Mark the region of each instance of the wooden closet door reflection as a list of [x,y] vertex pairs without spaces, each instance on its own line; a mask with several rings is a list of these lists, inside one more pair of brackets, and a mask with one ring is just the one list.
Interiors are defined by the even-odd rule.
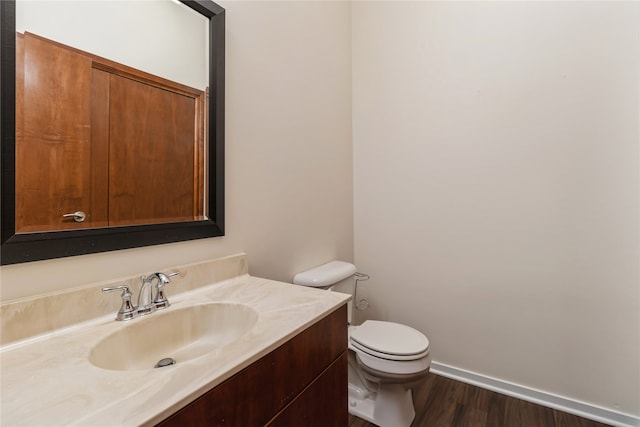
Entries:
[[196,115],[196,101],[190,97],[124,77],[112,74],[110,78],[109,103],[109,226],[170,222],[194,220],[194,162],[197,138],[194,122]]
[[[16,78],[16,233],[85,228],[94,226],[90,205],[91,181],[91,61],[88,57],[31,34],[17,35]],[[79,223],[70,218],[63,218],[63,214],[71,213],[83,210],[87,215],[86,221]]]

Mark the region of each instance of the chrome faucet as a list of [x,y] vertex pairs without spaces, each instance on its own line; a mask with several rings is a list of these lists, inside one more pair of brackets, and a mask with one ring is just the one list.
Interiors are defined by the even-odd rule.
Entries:
[[[141,277],[141,287],[139,292],[137,306],[133,306],[131,302],[132,295],[128,287],[124,285],[113,288],[103,288],[101,292],[106,292],[118,290],[122,290],[121,297],[123,301],[122,305],[117,315],[116,320],[129,320],[139,316],[143,316],[152,313],[157,310],[167,308],[170,304],[164,292],[165,286],[171,282],[170,277],[180,274],[179,272],[175,272],[168,274],[158,272],[150,275]],[[153,285],[157,280],[155,299],[153,293]]]
[[[179,272],[174,272],[169,274],[165,274],[160,272],[156,272],[148,276],[141,276],[142,285],[138,297],[138,315],[142,316],[153,312],[159,309],[169,308],[170,304],[164,292],[164,287],[172,281],[168,278],[179,274]],[[157,279],[155,299],[153,296],[153,284]]]

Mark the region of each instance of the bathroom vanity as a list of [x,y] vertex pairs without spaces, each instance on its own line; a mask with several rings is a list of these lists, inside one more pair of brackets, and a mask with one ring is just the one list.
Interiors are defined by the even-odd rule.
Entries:
[[[1,307],[2,347],[0,351],[2,398],[0,412],[0,425],[110,425],[158,425],[162,426],[207,425],[344,425],[348,424],[347,403],[347,319],[346,304],[350,295],[316,290],[249,276],[245,255],[241,254],[203,263],[166,269],[181,273],[166,289],[171,307],[131,321],[114,321],[120,302],[115,294],[101,294],[100,287],[127,284],[135,295],[139,276],[106,282],[30,299],[3,303]],[[174,356],[177,364],[155,369],[151,362],[164,354]]]
[[305,425],[343,426],[348,424],[347,403],[347,356],[346,305],[325,317],[270,353],[202,396],[158,425],[164,427],[171,426],[204,425],[280,426]]

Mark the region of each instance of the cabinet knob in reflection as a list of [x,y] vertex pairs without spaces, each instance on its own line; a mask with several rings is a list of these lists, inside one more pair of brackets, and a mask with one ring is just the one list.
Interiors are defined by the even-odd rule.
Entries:
[[86,217],[85,213],[81,211],[77,211],[77,212],[67,214],[63,214],[63,217],[68,218],[72,218],[77,222],[84,222],[84,221]]

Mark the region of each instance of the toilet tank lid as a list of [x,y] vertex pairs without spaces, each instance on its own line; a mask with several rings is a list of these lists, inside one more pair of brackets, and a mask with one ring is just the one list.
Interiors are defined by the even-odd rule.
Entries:
[[294,284],[299,285],[317,287],[323,287],[335,284],[355,274],[356,272],[356,268],[353,264],[341,261],[332,261],[330,262],[315,268],[296,274],[293,279]]

